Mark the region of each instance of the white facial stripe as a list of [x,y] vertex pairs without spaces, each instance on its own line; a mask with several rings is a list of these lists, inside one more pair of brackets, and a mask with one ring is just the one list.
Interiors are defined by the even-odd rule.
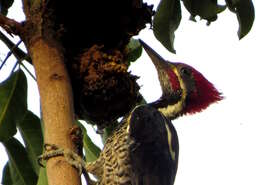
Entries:
[[175,154],[176,154],[172,147],[172,135],[169,127],[167,123],[165,123],[165,126],[167,131],[168,141],[168,145],[172,160],[175,160],[176,158]]
[[131,112],[127,118],[126,123],[128,124],[126,130],[127,133],[129,133],[130,129],[130,121],[132,114],[135,110],[137,108],[143,105],[137,105]]
[[171,105],[166,106],[168,107],[161,108],[157,109],[166,117],[172,117],[170,116],[178,114],[182,109],[183,105],[183,104],[181,100],[179,100],[179,102],[175,104]]

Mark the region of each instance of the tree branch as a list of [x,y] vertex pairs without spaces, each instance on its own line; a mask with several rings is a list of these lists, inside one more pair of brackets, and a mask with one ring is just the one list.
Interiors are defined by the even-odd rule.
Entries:
[[25,13],[26,17],[29,17],[30,15],[30,7],[31,9],[30,4],[31,4],[29,0],[22,0],[23,4],[24,15]]
[[22,24],[16,21],[5,16],[0,13],[0,26],[4,29],[11,35],[13,34],[21,36],[19,35],[21,34],[23,29]]
[[0,40],[2,40],[4,44],[8,47],[11,53],[15,56],[17,60],[22,61],[22,60],[26,60],[30,63],[32,64],[32,62],[30,56],[27,54],[22,50],[15,44],[4,34],[0,31]]

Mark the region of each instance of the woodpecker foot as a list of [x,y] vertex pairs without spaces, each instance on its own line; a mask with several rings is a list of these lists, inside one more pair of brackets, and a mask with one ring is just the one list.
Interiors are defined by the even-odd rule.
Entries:
[[83,145],[83,135],[82,131],[80,127],[76,125],[74,125],[70,130],[69,135],[70,133],[70,137],[72,141],[75,145],[77,149],[77,153],[82,157],[83,157],[83,151],[82,153]]
[[79,173],[80,174],[81,174],[83,169],[86,170],[85,165],[86,165],[85,162],[79,155],[72,151],[68,149],[59,148],[59,147],[53,144],[46,144],[44,145],[45,151],[42,155],[41,154],[38,158],[38,163],[42,166],[44,167],[42,162],[54,157],[60,156],[64,156],[66,162],[67,162],[71,165],[77,169],[78,169]]

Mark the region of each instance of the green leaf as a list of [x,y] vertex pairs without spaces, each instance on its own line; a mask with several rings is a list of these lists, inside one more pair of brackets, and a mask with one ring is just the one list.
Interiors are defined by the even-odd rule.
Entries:
[[48,185],[48,181],[46,172],[46,168],[40,168],[39,176],[38,180],[37,185]]
[[163,45],[166,48],[171,52],[175,53],[174,47],[173,44],[175,36],[174,32],[177,30],[181,20],[181,11],[180,0],[161,0],[154,17],[153,24],[153,32],[155,36]]
[[85,152],[86,158],[86,162],[90,162],[94,161],[98,158],[101,151],[99,147],[98,147],[94,144],[89,136],[88,137],[87,131],[83,125],[78,121],[77,120],[77,125],[81,128],[83,135],[83,147]]
[[4,15],[7,15],[8,11],[8,10],[12,5],[14,1],[15,0],[0,0],[0,13]]
[[33,169],[31,164],[29,160],[25,149],[21,143],[16,139],[15,138],[11,138],[8,140],[3,142],[4,145],[8,155],[9,161],[10,172],[13,184],[18,185],[35,185],[37,181],[37,176]]
[[253,2],[250,0],[226,0],[226,2],[230,11],[234,13],[236,13],[239,24],[238,36],[240,40],[241,39],[246,35],[248,34],[251,29],[252,28],[255,16],[255,12]]
[[98,147],[93,143],[91,139],[87,134],[88,133],[84,134],[83,145],[85,151],[86,157],[86,162],[90,162],[94,161],[98,158],[101,151],[99,147]]
[[2,179],[1,183],[4,185],[12,185],[13,183],[11,177],[10,171],[9,162],[7,162],[4,167],[2,175]]
[[26,78],[22,70],[18,70],[18,71],[13,73],[8,79],[1,83],[0,84],[0,141],[3,141],[8,139],[13,136],[16,132],[16,123],[22,119],[23,119],[27,110],[27,83]]
[[207,23],[209,26],[210,22],[217,20],[217,14],[221,13],[222,12],[226,9],[226,6],[224,5],[218,5],[217,0],[183,0],[184,5],[191,15],[191,19],[195,21],[194,17],[198,15],[199,16],[203,19],[207,20],[209,22]]
[[23,120],[19,121],[17,125],[20,132],[25,143],[26,149],[29,156],[29,160],[30,160],[37,175],[39,172],[39,165],[37,160],[39,155],[42,153],[43,145],[43,137],[41,127],[41,123],[39,118],[30,111],[27,111],[27,112]]
[[131,38],[131,39],[128,45],[127,46],[127,61],[132,62],[136,61],[141,55],[142,53],[142,47],[138,40],[136,39]]

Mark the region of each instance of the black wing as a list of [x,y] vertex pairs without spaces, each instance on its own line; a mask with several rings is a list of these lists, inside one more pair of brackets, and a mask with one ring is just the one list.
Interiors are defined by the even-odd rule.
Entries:
[[147,105],[143,105],[138,107],[132,112],[130,120],[130,124],[129,129],[130,137],[133,141],[133,143],[130,147],[130,162],[132,166],[132,185],[173,185],[177,170],[178,162],[178,154],[179,150],[178,137],[175,129],[170,121],[166,118],[156,109],[151,106]]

